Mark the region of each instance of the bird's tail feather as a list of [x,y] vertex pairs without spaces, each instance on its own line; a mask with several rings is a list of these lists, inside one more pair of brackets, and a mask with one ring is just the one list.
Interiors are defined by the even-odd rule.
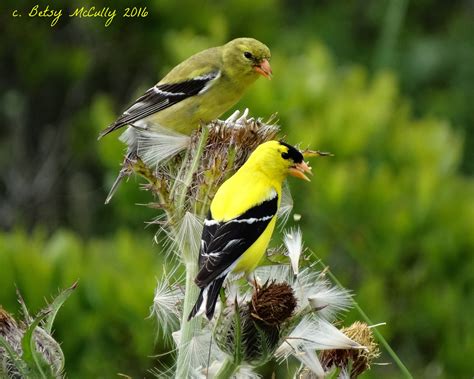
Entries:
[[188,321],[194,317],[203,313],[205,313],[207,318],[211,320],[214,314],[214,313],[220,290],[225,279],[225,276],[216,279],[207,286],[201,289],[200,293],[196,302],[188,317]]
[[225,281],[225,276],[224,276],[220,278],[216,278],[209,286],[206,308],[206,315],[209,321],[210,320],[211,320],[214,314],[215,309],[217,301],[219,297],[219,293],[222,286],[224,279]]
[[199,313],[199,314],[204,312],[203,308],[202,310],[201,308],[204,302],[205,290],[206,292],[207,287],[205,288],[201,288],[198,298],[195,304],[188,317],[188,321],[189,321]]
[[128,124],[120,121],[120,117],[119,119],[105,129],[100,132],[97,139],[98,141],[106,135]]

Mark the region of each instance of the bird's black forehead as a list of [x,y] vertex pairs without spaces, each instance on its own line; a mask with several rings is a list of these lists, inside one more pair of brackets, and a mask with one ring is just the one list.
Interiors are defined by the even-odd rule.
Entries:
[[292,159],[295,163],[299,163],[303,162],[304,157],[300,151],[294,147],[280,140],[280,144],[287,147],[288,148],[288,152],[284,153],[282,153],[282,157],[285,159]]

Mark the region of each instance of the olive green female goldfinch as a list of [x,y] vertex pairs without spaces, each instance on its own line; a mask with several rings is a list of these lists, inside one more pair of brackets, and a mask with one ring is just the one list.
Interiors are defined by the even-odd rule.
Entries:
[[305,172],[311,172],[310,167],[304,162],[302,152],[284,142],[270,141],[259,145],[241,168],[219,188],[211,204],[209,213],[204,222],[198,265],[200,270],[194,281],[201,289],[198,299],[188,318],[205,313],[208,319],[212,319],[221,286],[229,272],[243,272],[248,276],[255,269],[265,252],[275,227],[277,212],[281,201],[282,184],[288,174],[307,180]]
[[[268,47],[257,40],[250,38],[237,38],[224,45],[199,52],[184,61],[171,70],[165,77],[141,96],[113,123],[99,134],[99,138],[124,126],[128,126],[127,130],[122,134],[121,139],[129,147],[125,162],[133,161],[138,157],[149,166],[156,166],[163,158],[163,152],[158,150],[165,149],[167,144],[163,142],[163,133],[171,133],[171,137],[176,136],[175,132],[188,135],[203,122],[207,123],[220,116],[238,102],[248,87],[261,75],[270,79],[272,72],[269,60],[271,55]],[[125,174],[121,172],[113,186],[106,201],[109,201],[120,181]]]

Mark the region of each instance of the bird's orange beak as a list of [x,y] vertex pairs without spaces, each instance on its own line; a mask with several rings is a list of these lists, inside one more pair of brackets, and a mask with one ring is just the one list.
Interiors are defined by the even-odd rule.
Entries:
[[263,76],[270,80],[271,80],[272,70],[268,60],[266,59],[262,59],[258,64],[254,66],[254,70]]
[[308,181],[310,181],[310,180],[305,174],[305,173],[312,174],[311,168],[306,162],[302,161],[301,163],[297,163],[289,168],[289,174],[295,177]]

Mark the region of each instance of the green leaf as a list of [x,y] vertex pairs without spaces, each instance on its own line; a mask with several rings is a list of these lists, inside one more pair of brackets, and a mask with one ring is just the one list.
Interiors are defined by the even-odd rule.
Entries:
[[72,286],[62,291],[56,296],[52,302],[48,307],[49,313],[48,313],[44,322],[44,329],[47,333],[51,334],[54,321],[57,314],[62,305],[66,301],[73,291],[77,288],[78,283],[77,281],[72,284]]
[[[49,308],[40,312],[29,326],[24,335],[21,342],[23,351],[22,359],[26,364],[29,370],[28,378],[54,378],[48,364],[40,353],[36,349],[34,334],[35,329],[50,312]],[[47,375],[45,371],[50,371]]]
[[16,288],[16,292],[19,304],[20,304],[22,313],[25,321],[27,323],[31,323],[33,320],[31,316],[30,316],[25,302],[18,288]]

